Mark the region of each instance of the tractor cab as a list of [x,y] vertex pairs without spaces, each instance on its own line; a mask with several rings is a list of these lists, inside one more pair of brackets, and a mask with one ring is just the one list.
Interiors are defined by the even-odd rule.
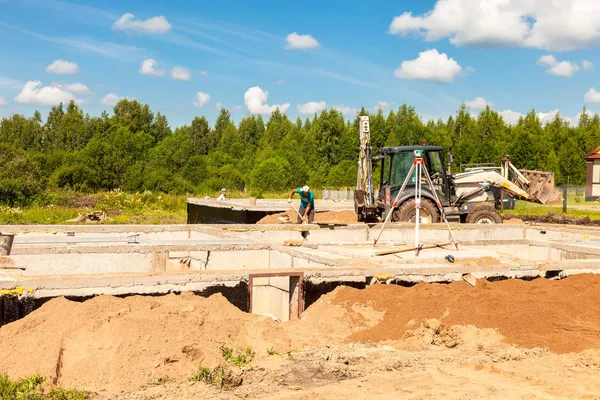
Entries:
[[[415,150],[420,153],[442,206],[448,206],[450,201],[450,190],[449,183],[444,166],[443,149],[439,146],[398,146],[394,147],[384,147],[380,149],[380,154],[373,159],[380,160],[380,183],[378,193],[378,208],[388,211],[409,173],[415,158]],[[415,196],[415,175],[414,170],[400,199],[397,204],[401,204],[407,199]],[[422,185],[423,197],[433,201],[434,197],[427,184]],[[421,179],[426,179],[424,173]]]

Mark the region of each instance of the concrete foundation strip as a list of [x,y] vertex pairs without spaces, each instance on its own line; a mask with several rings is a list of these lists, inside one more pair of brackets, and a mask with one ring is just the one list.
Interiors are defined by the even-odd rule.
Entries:
[[[410,251],[414,251],[414,246],[410,246],[409,248],[408,246],[403,248],[397,249],[384,250],[375,252],[375,255],[379,256],[400,253]],[[425,244],[421,245],[420,249],[429,249],[449,246],[452,242],[446,242],[448,243],[434,244]]]

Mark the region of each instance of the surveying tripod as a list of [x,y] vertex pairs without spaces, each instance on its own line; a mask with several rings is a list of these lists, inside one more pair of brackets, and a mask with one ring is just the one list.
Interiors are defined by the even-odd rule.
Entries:
[[442,206],[424,162],[421,154],[418,150],[414,150],[414,160],[408,173],[398,193],[395,198],[377,237],[374,241],[374,246],[376,245],[383,231],[393,212],[398,206],[398,202],[408,183],[414,171],[415,173],[415,207],[416,211],[415,230],[415,254],[417,257],[422,246],[419,243],[419,235],[420,215],[422,192],[422,173],[424,173],[425,177],[440,213],[446,225],[452,242],[458,251],[458,244],[454,238],[444,210]]

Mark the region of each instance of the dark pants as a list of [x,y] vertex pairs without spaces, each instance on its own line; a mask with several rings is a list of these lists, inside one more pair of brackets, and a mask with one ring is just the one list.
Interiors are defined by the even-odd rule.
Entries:
[[[308,223],[312,223],[314,220],[315,212],[314,208],[311,208],[308,214]],[[301,206],[298,211],[299,211],[299,214],[303,216],[306,210],[306,208]],[[297,216],[297,224],[301,224],[302,222],[302,220],[300,216]]]

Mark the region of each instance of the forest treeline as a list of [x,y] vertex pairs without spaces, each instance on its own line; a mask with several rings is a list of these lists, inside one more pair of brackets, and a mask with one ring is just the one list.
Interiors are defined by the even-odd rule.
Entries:
[[[253,195],[278,191],[307,184],[314,188],[355,186],[359,145],[358,116],[348,122],[338,110],[325,110],[311,118],[291,120],[276,109],[266,121],[260,116],[247,116],[235,125],[228,110],[222,109],[213,127],[205,117],[195,117],[190,124],[172,129],[164,115],[137,101],[123,99],[114,107],[112,115],[106,112],[99,116],[89,116],[75,103],[52,107],[45,120],[37,110],[32,117],[15,114],[0,121],[0,202],[11,205],[24,205],[41,199],[48,190],[65,189],[83,192],[92,192],[119,189],[127,191],[157,191],[176,194],[217,192],[221,188],[244,190]],[[585,154],[600,143],[600,117],[590,116],[584,109],[576,126],[572,126],[558,115],[544,126],[533,109],[514,126],[507,124],[497,112],[487,107],[474,118],[464,105],[449,119],[424,122],[413,107],[404,104],[395,111],[370,113],[363,108],[357,115],[370,115],[374,151],[382,146],[415,145],[423,141],[452,150],[455,169],[466,163],[498,163],[506,153],[518,168],[548,170],[555,172],[557,183],[583,184],[585,180]]]

